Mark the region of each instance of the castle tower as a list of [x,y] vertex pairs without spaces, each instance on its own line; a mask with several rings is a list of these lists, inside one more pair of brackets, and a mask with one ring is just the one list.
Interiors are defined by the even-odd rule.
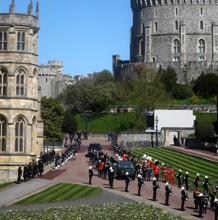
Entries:
[[15,13],[15,2],[12,0],[9,11],[9,13],[0,13],[0,178],[3,179],[7,178],[14,179],[17,177],[17,170],[18,166],[28,163],[37,158],[42,150],[43,144],[43,123],[40,114],[40,98],[38,95],[38,85],[37,81],[38,67],[38,45],[39,17],[32,15],[32,1],[30,1],[27,14]]
[[135,63],[139,62],[146,63],[155,63],[164,67],[172,66],[176,68],[190,67],[189,80],[193,78],[197,78],[200,73],[210,66],[217,65],[218,59],[218,0],[131,0],[131,6],[133,13],[133,25],[131,31],[130,62]]

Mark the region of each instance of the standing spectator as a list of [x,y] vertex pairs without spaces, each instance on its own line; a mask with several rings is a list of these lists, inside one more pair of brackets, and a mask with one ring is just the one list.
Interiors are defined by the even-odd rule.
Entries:
[[89,170],[89,185],[93,184],[92,183],[92,178],[94,174],[93,171],[92,167],[90,165]]

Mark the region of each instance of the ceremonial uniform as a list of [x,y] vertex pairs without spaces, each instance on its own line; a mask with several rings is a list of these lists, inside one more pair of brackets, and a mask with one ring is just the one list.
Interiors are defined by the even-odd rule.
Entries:
[[215,200],[214,203],[215,201],[214,205],[215,211],[214,209],[215,218],[213,219],[218,220],[218,201],[216,198]]
[[165,184],[165,205],[168,206],[169,206],[169,198],[171,194],[172,196],[172,191],[168,182]]
[[185,202],[188,198],[187,192],[186,192],[184,187],[182,187],[181,190],[181,202],[182,200],[181,207],[181,211],[184,211],[185,210],[184,205],[185,207]]
[[18,168],[18,174],[17,183],[20,184],[21,180],[22,173],[22,169],[20,165]]
[[186,172],[184,178],[185,189],[188,190],[189,188],[188,180],[189,178],[189,174],[190,173]]
[[195,180],[194,181],[195,189],[198,189],[199,185],[199,179],[200,181],[199,174],[197,174]]
[[109,174],[109,182],[110,188],[114,189],[113,188],[114,178],[114,173],[113,169],[110,169]]
[[139,173],[138,178],[138,196],[141,196],[141,187],[143,186],[144,182],[142,177]]
[[131,182],[131,178],[129,177],[129,173],[127,172],[125,176],[125,192],[129,192],[128,189],[129,183]]
[[158,188],[159,190],[159,185],[157,181],[156,182],[156,178],[153,178],[153,183],[152,181],[153,187],[153,201],[157,201],[156,197],[157,193]]
[[92,182],[92,178],[94,174],[93,171],[92,167],[89,167],[89,183],[91,186]]
[[208,195],[208,185],[209,183],[208,176],[205,176],[204,182],[203,183],[204,195]]
[[179,170],[179,172],[176,177],[177,177],[178,187],[181,188],[182,182],[182,170]]

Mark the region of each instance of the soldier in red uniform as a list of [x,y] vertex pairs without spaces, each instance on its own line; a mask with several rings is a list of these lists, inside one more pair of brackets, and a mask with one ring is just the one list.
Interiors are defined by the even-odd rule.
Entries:
[[164,164],[163,163],[162,170],[162,177],[164,182],[167,182],[167,166]]
[[175,177],[174,179],[175,172],[172,166],[169,171],[169,181],[171,185],[174,185],[174,183]]

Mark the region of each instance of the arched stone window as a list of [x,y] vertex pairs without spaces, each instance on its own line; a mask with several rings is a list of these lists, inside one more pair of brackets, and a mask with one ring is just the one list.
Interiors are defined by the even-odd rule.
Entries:
[[175,39],[173,43],[174,54],[179,54],[180,52],[180,43],[178,39]]
[[2,51],[3,50],[7,50],[8,36],[6,31],[0,31],[0,50]]
[[179,30],[179,24],[177,20],[175,22],[175,30]]
[[7,122],[5,118],[5,116],[4,118],[1,114],[0,116],[0,152],[6,152],[6,144],[7,128]]
[[203,30],[204,27],[203,22],[201,19],[200,24],[200,30]]
[[16,120],[15,127],[15,152],[24,152],[25,136],[25,129],[26,127],[24,119],[21,117],[20,117]]
[[202,39],[200,39],[199,42],[199,53],[205,53],[205,41]]
[[16,77],[16,95],[19,96],[25,96],[26,94],[25,95],[26,80],[26,76],[23,70],[21,69],[20,69],[17,74]]
[[6,96],[7,94],[7,74],[4,70],[0,68],[0,96]]
[[158,24],[155,20],[155,32],[159,31],[158,30]]

